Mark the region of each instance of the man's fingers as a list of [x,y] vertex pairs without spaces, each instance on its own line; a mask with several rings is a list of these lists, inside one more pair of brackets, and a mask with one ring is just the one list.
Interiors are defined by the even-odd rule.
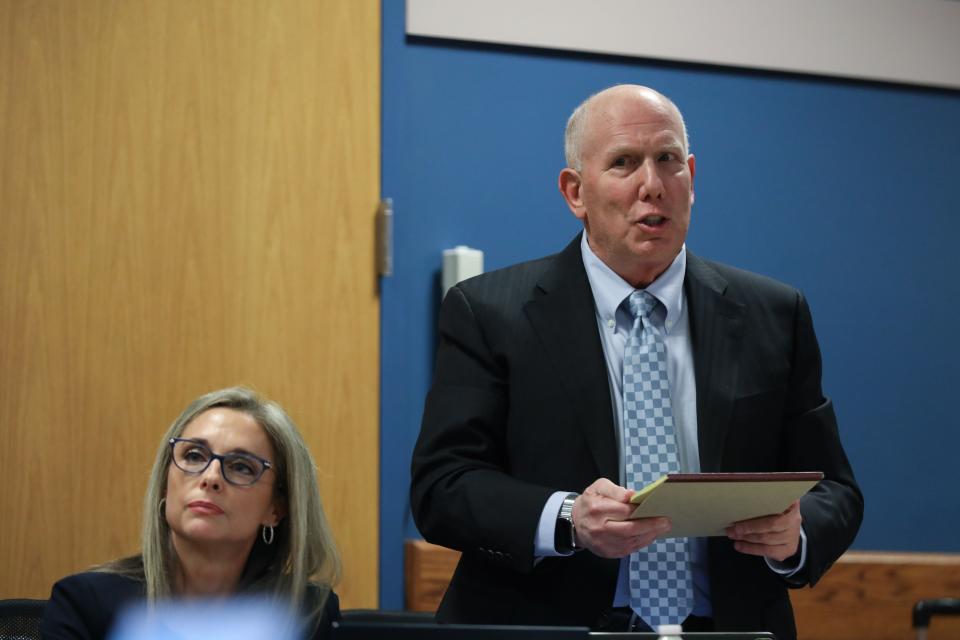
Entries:
[[651,544],[657,537],[669,531],[670,527],[669,521],[665,518],[649,518],[640,520],[621,522],[611,521],[599,532],[592,536],[592,552],[602,557],[617,558],[624,557]]
[[579,535],[584,535],[591,539],[601,536],[609,536],[622,539],[633,538],[652,532],[655,536],[669,530],[670,524],[668,518],[645,518],[633,520],[626,520],[632,511],[629,506],[614,502],[605,498],[585,499],[579,510],[574,513],[574,523]]
[[736,540],[759,541],[762,537],[781,535],[789,532],[793,529],[790,523],[777,521],[766,523],[738,523],[728,528],[726,532],[729,537]]
[[733,524],[727,529],[740,537],[755,534],[783,530],[789,528],[789,522],[779,515],[767,516],[739,522]]
[[617,485],[608,479],[602,478],[592,483],[575,501],[573,509],[573,519],[579,543],[600,557],[620,558],[648,545],[659,536],[669,531],[670,523],[668,518],[646,518],[628,520],[635,507],[628,502],[634,492]]
[[577,522],[577,515],[582,519],[590,519],[602,521],[611,520],[625,520],[634,510],[632,506],[603,495],[596,494],[590,495],[584,494],[578,498],[578,508],[574,515],[574,521]]
[[782,513],[738,522],[727,528],[726,532],[729,538],[734,541],[734,548],[741,553],[760,556],[775,560],[783,560],[795,554],[799,544],[802,519],[798,500]]
[[633,507],[628,503],[631,492],[605,478],[601,478],[592,483],[575,501],[573,511],[573,519],[578,532],[584,531],[588,536],[599,533],[608,521],[625,521],[633,511]]
[[630,536],[634,537],[651,533],[658,535],[668,532],[672,526],[669,518],[663,517],[650,517],[616,522],[612,520],[609,524],[611,530],[616,531],[625,536]]
[[781,533],[798,531],[802,520],[799,510],[799,501],[795,501],[789,508],[782,513],[745,520],[735,523],[726,529],[726,534],[733,539],[748,539],[752,536],[773,533]]
[[594,482],[584,490],[583,495],[588,496],[601,496],[622,503],[627,503],[632,496],[633,492],[622,487],[605,478],[600,478]]
[[573,522],[579,536],[587,541],[595,536],[603,533],[605,527],[611,522],[620,522],[625,521],[633,510],[628,505],[600,496],[591,496],[581,495],[573,505]]
[[792,556],[796,551],[796,546],[787,544],[771,546],[772,545],[759,544],[743,541],[735,541],[734,546],[737,551],[745,554],[766,557],[778,561],[782,561]]
[[750,543],[769,545],[787,544],[792,539],[792,533],[788,531],[780,531],[778,532],[769,532],[748,534],[742,536],[730,537],[735,541],[740,541]]

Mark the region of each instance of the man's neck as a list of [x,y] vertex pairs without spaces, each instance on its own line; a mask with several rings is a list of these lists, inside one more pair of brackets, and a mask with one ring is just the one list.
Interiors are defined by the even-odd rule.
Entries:
[[595,256],[627,283],[635,289],[646,289],[670,268],[680,251],[664,263],[637,263],[636,261],[618,260],[602,247],[595,246],[589,234],[585,231],[588,246]]

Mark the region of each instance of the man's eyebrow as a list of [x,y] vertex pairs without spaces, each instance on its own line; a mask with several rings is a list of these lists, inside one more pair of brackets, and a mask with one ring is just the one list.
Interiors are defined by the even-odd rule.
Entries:
[[[629,143],[617,143],[607,148],[603,153],[607,156],[617,156],[626,154],[631,155],[635,155],[644,153],[648,150],[641,150],[636,145]],[[654,153],[666,150],[682,152],[684,147],[681,141],[671,137],[670,139],[662,141],[655,141],[649,146],[649,150]]]
[[617,156],[626,154],[633,155],[637,155],[637,150],[634,145],[626,144],[617,144],[606,149],[604,155],[609,156]]
[[672,138],[657,145],[661,149],[678,150],[683,151],[683,145],[681,141],[674,138]]

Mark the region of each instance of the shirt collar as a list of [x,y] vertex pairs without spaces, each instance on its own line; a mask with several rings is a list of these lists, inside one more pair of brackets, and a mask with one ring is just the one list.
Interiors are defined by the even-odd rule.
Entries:
[[[635,289],[600,259],[589,246],[586,230],[581,238],[581,254],[591,288],[593,292],[597,312],[604,322],[614,319],[618,308],[622,303]],[[684,303],[683,286],[686,264],[686,249],[684,243],[676,257],[666,271],[647,287],[646,291],[658,299],[666,310],[664,326],[668,333],[680,318]]]

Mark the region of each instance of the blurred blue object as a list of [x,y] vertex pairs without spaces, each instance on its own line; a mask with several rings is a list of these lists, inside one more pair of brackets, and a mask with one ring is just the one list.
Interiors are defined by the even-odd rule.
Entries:
[[153,605],[140,604],[130,607],[121,614],[110,636],[110,640],[211,640],[243,638],[249,639],[298,640],[302,637],[295,618],[282,606],[269,600],[247,597],[221,600],[189,600],[164,602]]

